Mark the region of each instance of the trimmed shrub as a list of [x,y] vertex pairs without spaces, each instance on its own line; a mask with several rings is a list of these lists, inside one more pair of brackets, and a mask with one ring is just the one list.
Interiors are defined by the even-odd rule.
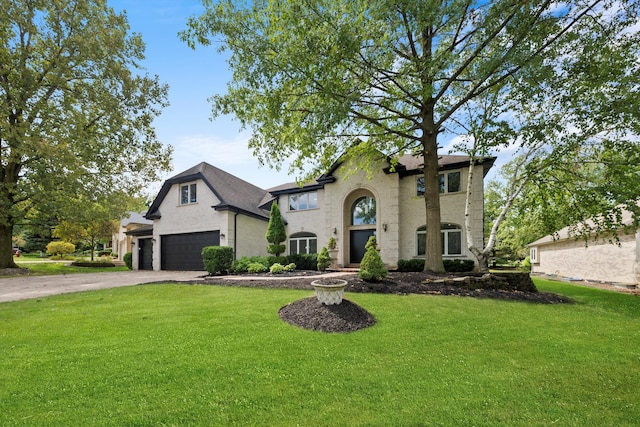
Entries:
[[282,264],[276,263],[272,265],[269,270],[271,274],[280,274],[285,272],[285,268]]
[[[465,260],[455,259],[453,260],[447,259],[442,261],[447,272],[468,272],[473,271],[475,265],[473,260]],[[403,272],[420,272],[424,270],[424,259],[412,259],[408,260],[398,260],[398,271]]]
[[59,241],[52,241],[47,245],[46,249],[49,254],[56,256],[60,256],[61,258],[67,255],[72,254],[75,250],[75,245],[71,243],[67,242]]
[[99,261],[76,261],[71,263],[72,266],[81,267],[87,267],[104,268],[115,267],[115,264],[111,262]]
[[419,272],[423,271],[424,267],[424,259],[414,259],[406,260],[402,259],[398,261],[397,266],[398,271],[403,272]]
[[233,248],[225,246],[207,246],[202,249],[202,254],[205,270],[211,275],[213,275],[231,270],[233,263]]
[[244,273],[248,273],[249,265],[253,263],[261,263],[267,267],[267,262],[266,257],[255,256],[249,257],[245,256],[241,258],[236,260],[233,265],[233,272],[239,274]]
[[320,271],[324,271],[330,266],[331,262],[331,258],[326,247],[322,247],[321,251],[320,252],[317,257],[317,269]]
[[473,260],[465,259],[447,259],[442,261],[447,272],[469,272],[474,270],[475,264]]
[[296,270],[296,264],[292,263],[288,263],[284,268],[286,272],[292,272]]
[[294,263],[297,269],[302,270],[317,270],[317,254],[291,254],[286,257],[288,263]]
[[337,242],[335,238],[334,237],[330,237],[328,241],[328,242],[327,246],[329,250],[335,250],[337,247]]
[[247,272],[250,273],[261,273],[265,272],[269,270],[270,269],[261,263],[257,262],[253,262],[249,264]]
[[375,236],[371,236],[368,241],[365,247],[366,249],[365,255],[361,261],[359,273],[359,277],[365,281],[370,282],[376,282],[387,276],[388,272],[376,248],[377,245]]
[[132,253],[130,252],[124,253],[123,260],[128,269],[132,270]]

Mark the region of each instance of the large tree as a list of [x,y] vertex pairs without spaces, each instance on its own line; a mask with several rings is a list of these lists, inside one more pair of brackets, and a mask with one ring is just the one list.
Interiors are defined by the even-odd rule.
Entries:
[[[495,245],[502,221],[508,218],[513,206],[521,218],[510,217],[511,227],[524,217],[536,224],[544,236],[566,226],[573,226],[575,234],[587,239],[594,234],[606,234],[615,238],[618,228],[623,227],[621,211],[632,212],[635,226],[640,222],[640,187],[637,183],[640,178],[640,91],[640,37],[638,11],[619,9],[594,12],[591,20],[577,27],[570,38],[563,45],[569,54],[548,58],[541,64],[523,70],[509,87],[487,92],[466,104],[454,118],[459,128],[465,130],[464,141],[459,147],[473,156],[482,156],[492,151],[507,148],[515,151],[514,160],[503,168],[500,182],[493,187],[500,190],[500,209],[495,211],[485,248],[473,244],[470,220],[465,223],[469,248],[477,257],[481,268],[486,268],[488,258]],[[467,220],[470,206],[473,171],[470,167],[467,194]]]
[[158,179],[158,173],[169,168],[171,150],[156,140],[152,122],[167,103],[167,86],[160,83],[158,78],[142,73],[140,63],[144,58],[144,44],[140,35],[130,33],[126,15],[116,13],[102,0],[0,0],[0,268],[14,267],[11,252],[11,237],[14,224],[31,209],[54,213],[58,205],[71,194],[107,194],[113,190],[137,193],[148,180]]
[[[438,166],[438,136],[447,130],[453,116],[462,106],[489,90],[508,86],[526,68],[530,70],[546,58],[563,55],[560,44],[570,40],[575,29],[614,3],[602,0],[573,0],[568,2],[504,0],[485,2],[469,0],[432,1],[362,0],[279,1],[257,0],[244,5],[230,0],[204,2],[206,10],[202,16],[192,18],[182,36],[191,46],[216,44],[220,50],[230,52],[229,63],[234,74],[227,93],[212,97],[214,115],[234,114],[244,126],[254,128],[250,146],[263,162],[279,166],[283,160],[293,159],[292,169],[312,168],[309,174],[317,174],[345,152],[359,159],[370,158],[380,152],[392,156],[406,151],[424,156],[426,224],[427,228],[425,270],[442,271]],[[617,10],[623,10],[636,2],[615,2]],[[354,137],[364,141],[352,149]]]

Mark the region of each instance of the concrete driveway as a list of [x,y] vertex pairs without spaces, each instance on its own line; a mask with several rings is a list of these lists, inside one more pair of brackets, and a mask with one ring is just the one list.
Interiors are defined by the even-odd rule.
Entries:
[[147,283],[155,283],[169,281],[193,281],[202,280],[207,273],[203,271],[187,271],[183,272],[173,271],[122,271],[118,272],[41,276],[28,276],[8,278],[0,278],[0,302],[13,301],[36,298],[59,294],[135,285]]

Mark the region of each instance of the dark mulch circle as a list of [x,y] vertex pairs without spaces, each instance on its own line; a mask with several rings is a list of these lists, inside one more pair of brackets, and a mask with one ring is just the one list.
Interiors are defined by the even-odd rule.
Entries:
[[374,317],[362,307],[344,298],[341,304],[333,305],[327,305],[320,303],[316,297],[309,297],[292,303],[280,309],[279,314],[280,318],[291,324],[305,329],[326,332],[353,332],[373,325],[377,322]]

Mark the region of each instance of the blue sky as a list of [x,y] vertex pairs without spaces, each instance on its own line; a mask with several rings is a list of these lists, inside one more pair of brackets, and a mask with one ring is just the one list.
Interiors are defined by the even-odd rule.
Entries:
[[[199,47],[194,51],[177,38],[178,32],[185,29],[189,16],[200,15],[203,10],[201,0],[109,0],[109,5],[119,12],[125,9],[132,32],[141,33],[146,45],[146,59],[142,65],[150,75],[157,74],[162,82],[169,84],[169,98],[170,104],[154,122],[158,138],[163,144],[174,146],[173,170],[164,177],[165,179],[204,161],[209,163],[263,188],[267,188],[295,180],[284,172],[279,173],[265,166],[261,167],[247,147],[248,131],[240,132],[240,124],[228,116],[211,121],[211,105],[207,100],[212,94],[225,92],[227,82],[231,77],[226,61],[213,47]],[[151,184],[149,191],[153,193],[160,188],[161,182]]]

